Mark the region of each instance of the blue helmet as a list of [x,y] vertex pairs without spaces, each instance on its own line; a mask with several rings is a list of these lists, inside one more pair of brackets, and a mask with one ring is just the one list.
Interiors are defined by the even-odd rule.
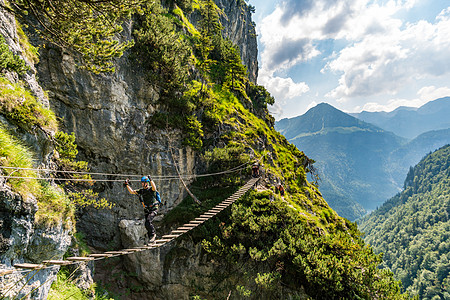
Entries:
[[149,178],[147,176],[143,176],[141,179],[141,182],[150,182]]

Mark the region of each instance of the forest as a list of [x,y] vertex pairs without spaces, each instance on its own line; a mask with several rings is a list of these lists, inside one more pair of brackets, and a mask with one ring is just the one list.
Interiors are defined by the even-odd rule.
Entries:
[[449,243],[450,233],[450,145],[447,145],[426,156],[415,167],[411,167],[404,182],[404,190],[389,200],[377,210],[359,222],[360,230],[365,233],[365,241],[372,246],[376,253],[383,253],[383,266],[390,268],[394,273],[396,278],[402,281],[404,287],[413,295],[418,295],[419,299],[446,299],[450,297],[450,247]]

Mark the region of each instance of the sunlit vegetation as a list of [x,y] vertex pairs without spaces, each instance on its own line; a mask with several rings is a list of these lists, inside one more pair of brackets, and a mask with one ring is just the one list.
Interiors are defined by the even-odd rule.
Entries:
[[122,23],[134,13],[141,13],[140,5],[145,1],[141,0],[117,0],[101,1],[79,0],[8,0],[10,6],[16,13],[20,20],[28,24],[41,36],[50,42],[76,54],[75,56],[80,58],[79,65],[95,73],[114,71],[114,59],[119,57],[134,44],[132,40],[120,41],[117,34],[123,31]]
[[425,157],[415,168],[411,168],[406,178],[404,191],[387,201],[383,206],[361,221],[361,230],[366,233],[365,239],[374,249],[378,253],[383,253],[383,265],[390,268],[411,294],[418,295],[420,299],[445,299],[450,297],[450,258],[449,254],[450,222],[450,146],[446,146]]
[[112,295],[103,288],[98,286],[94,284],[87,290],[82,290],[74,283],[73,278],[73,271],[66,267],[62,267],[61,271],[58,272],[57,279],[53,282],[50,290],[47,299],[51,300],[68,299],[88,300],[92,299],[97,300],[111,300],[120,299],[119,297]]
[[[62,221],[67,226],[74,226],[74,206],[62,190],[47,183],[46,181],[34,179],[38,176],[36,172],[28,170],[12,169],[5,168],[1,170],[2,174],[6,179],[6,183],[11,186],[12,190],[21,195],[24,201],[29,201],[36,199],[38,207],[36,214],[36,222],[48,225],[57,224]],[[4,167],[23,168],[33,168],[33,152],[30,150],[14,137],[4,128],[0,126],[0,165]],[[29,178],[9,178],[7,177],[31,177]]]
[[28,90],[23,87],[22,83],[12,83],[8,80],[0,76],[0,112],[13,122],[27,131],[32,131],[36,126],[45,130],[56,130],[57,127],[56,118],[53,112],[45,107],[35,99]]

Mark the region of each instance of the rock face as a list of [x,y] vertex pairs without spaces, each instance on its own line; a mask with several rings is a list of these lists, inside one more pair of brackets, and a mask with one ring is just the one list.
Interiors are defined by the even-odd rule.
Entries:
[[247,69],[250,81],[256,84],[258,73],[258,62],[257,57],[258,53],[257,44],[257,39],[255,25],[252,20],[250,8],[243,0],[215,0],[215,2],[224,12],[225,16],[221,18],[221,22],[224,28],[224,36],[228,38],[239,47],[242,60]]
[[[214,275],[215,265],[203,254],[201,243],[195,243],[189,235],[184,235],[158,248],[144,251],[124,256],[123,263],[123,267],[128,274],[133,274],[138,280],[139,284],[142,288],[142,292],[134,292],[130,299],[189,299],[190,293],[192,293],[192,286],[198,286],[207,289],[211,287],[214,283],[211,279]],[[122,220],[119,225],[123,244],[125,248],[131,248],[141,246],[146,233],[143,222],[131,220]],[[110,279],[106,281],[113,285],[116,283]]]
[[[150,119],[154,112],[159,109],[157,102],[158,94],[143,77],[141,73],[130,67],[127,57],[120,58],[116,68],[116,73],[108,75],[94,75],[76,68],[72,58],[56,49],[48,48],[43,50],[38,68],[44,88],[48,90],[52,108],[63,121],[64,132],[75,132],[79,153],[79,159],[88,161],[93,172],[136,175],[139,177],[130,177],[134,189],[140,188],[139,176],[151,174],[163,199],[168,204],[160,211],[163,213],[177,205],[184,198],[184,190],[179,180],[167,179],[163,177],[176,174],[176,164],[182,174],[194,174],[195,154],[189,147],[182,147],[179,138],[179,132],[156,129],[150,125]],[[87,233],[86,238],[88,243],[96,248],[107,249],[121,246],[118,231],[118,222],[122,219],[134,219],[143,217],[142,207],[136,196],[129,194],[122,184],[126,176],[116,177],[112,176],[97,177],[93,179],[119,180],[115,182],[96,182],[95,191],[108,200],[116,204],[112,210],[85,209],[80,216],[78,228]],[[173,148],[174,157],[170,154]]]
[[[176,175],[177,166],[182,174],[195,174],[195,153],[191,148],[182,146],[179,132],[156,129],[150,123],[152,115],[160,109],[158,103],[159,95],[157,89],[149,84],[142,72],[125,55],[117,61],[115,74],[95,75],[76,68],[74,58],[56,48],[47,47],[42,49],[38,66],[39,77],[44,88],[48,92],[52,108],[62,120],[63,131],[75,133],[80,153],[78,159],[88,161],[92,171],[113,174],[129,174],[142,175],[151,174],[166,204],[157,218],[161,218],[163,214],[174,207],[185,197],[186,193],[180,181],[176,179],[167,179],[163,176]],[[143,217],[142,208],[136,196],[130,195],[123,187],[121,182],[97,182],[94,189],[101,196],[116,204],[112,210],[99,211],[89,208],[81,214],[77,228],[87,233],[86,238],[89,244],[100,249],[109,249],[120,246],[120,236],[118,230],[118,224],[121,219],[137,219]],[[251,81],[256,82],[257,72],[257,48],[255,31],[247,5],[234,0],[226,1],[218,1],[218,5],[228,16],[223,21],[225,35],[240,46],[243,61],[248,67]],[[131,39],[132,23],[124,28],[123,39]],[[133,189],[140,188],[140,182],[133,182]],[[97,179],[118,179],[110,176]],[[172,148],[175,158],[170,154]]]
[[[38,208],[36,199],[31,195],[26,199],[11,190],[2,176],[0,180],[0,270],[14,269],[13,265],[19,263],[40,263],[44,260],[53,259],[61,259],[71,243],[70,230],[64,227],[62,223],[51,226],[44,226],[35,224],[35,214]],[[0,276],[0,290],[2,296],[20,298],[45,299],[60,267],[53,267],[37,272],[33,272],[24,277],[30,271],[18,272],[5,276]],[[4,38],[10,49],[15,55],[19,55],[26,62],[30,69],[21,79],[37,100],[41,102],[45,107],[49,107],[49,102],[36,78],[36,70],[33,64],[25,56],[20,44],[14,16],[3,9],[4,1],[0,1],[0,33]],[[48,169],[51,165],[50,161],[53,151],[49,138],[53,133],[36,129],[33,133],[25,132],[15,125],[8,122],[4,117],[0,115],[0,123],[26,144],[35,155],[36,164]],[[17,74],[5,73],[1,75],[6,77],[12,82],[18,82]]]
[[[19,195],[8,189],[7,185],[2,182],[0,184],[0,270],[13,269],[14,264],[26,262],[40,264],[43,260],[56,259],[61,259],[63,255],[71,244],[70,231],[61,224],[49,227],[37,226],[34,222],[34,216],[37,210],[37,205],[36,200],[32,198],[25,200]],[[16,272],[11,275],[0,277],[0,291],[4,292],[9,291],[3,296],[17,297],[21,298],[27,295],[34,299],[45,299],[52,283],[55,279],[59,268],[58,266],[40,270],[36,275],[31,278],[34,272],[24,278],[23,276],[30,271]]]

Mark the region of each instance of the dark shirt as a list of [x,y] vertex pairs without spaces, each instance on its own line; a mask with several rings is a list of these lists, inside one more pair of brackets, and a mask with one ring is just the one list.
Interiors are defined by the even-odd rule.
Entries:
[[156,211],[158,208],[158,202],[156,198],[156,191],[153,191],[151,187],[147,188],[149,189],[142,188],[136,191],[140,198],[140,200],[143,204],[146,212]]

